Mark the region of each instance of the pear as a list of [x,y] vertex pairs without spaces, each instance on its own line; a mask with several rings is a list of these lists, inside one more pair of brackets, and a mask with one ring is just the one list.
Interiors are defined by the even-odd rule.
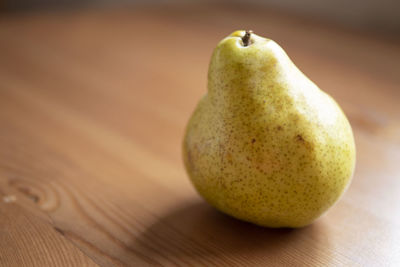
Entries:
[[209,67],[208,78],[208,92],[199,102],[187,125],[183,146],[183,155],[185,167],[193,184],[201,196],[214,207],[223,212],[236,218],[266,227],[302,227],[311,223],[320,216],[339,199],[351,181],[355,165],[355,145],[351,126],[338,104],[311,81],[294,65],[285,52],[275,41],[258,36],[249,31],[235,31],[219,43],[213,53]]

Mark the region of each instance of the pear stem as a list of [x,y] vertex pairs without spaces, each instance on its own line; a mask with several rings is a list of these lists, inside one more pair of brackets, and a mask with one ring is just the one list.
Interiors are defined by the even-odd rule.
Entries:
[[246,29],[245,34],[242,38],[242,41],[244,46],[248,46],[250,43],[250,36],[252,32],[253,34],[253,31],[251,30],[247,30]]

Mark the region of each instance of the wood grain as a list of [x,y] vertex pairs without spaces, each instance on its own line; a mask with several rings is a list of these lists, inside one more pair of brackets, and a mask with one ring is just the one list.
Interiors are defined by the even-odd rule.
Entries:
[[[0,17],[0,185],[2,201],[0,205],[0,266],[155,266],[211,266],[398,266],[400,261],[400,108],[398,104],[400,97],[400,42],[387,41],[266,10],[254,10],[221,6],[184,6],[179,8],[106,10],[87,10],[59,13],[26,14]],[[286,229],[276,230],[257,227],[222,215],[202,201],[188,181],[181,160],[181,141],[185,125],[196,103],[205,92],[208,62],[212,49],[221,38],[238,28],[252,29],[259,34],[268,36],[280,43],[299,67],[324,90],[336,98],[348,116],[354,128],[357,148],[357,167],[352,185],[341,201],[311,226],[295,230]]]
[[8,196],[2,195],[2,200],[0,204],[0,246],[1,250],[0,259],[1,266],[91,266],[99,266],[66,239],[57,232],[58,230],[52,225],[51,220],[38,217],[29,210],[23,208],[19,205],[14,204],[15,201],[22,202],[16,195],[10,195]]

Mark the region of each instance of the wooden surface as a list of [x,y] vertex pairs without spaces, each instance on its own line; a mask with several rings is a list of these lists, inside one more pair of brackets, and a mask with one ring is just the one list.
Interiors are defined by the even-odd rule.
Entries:
[[[400,266],[400,43],[342,30],[271,11],[216,6],[151,9],[89,10],[36,14],[0,15],[0,266],[141,266],[152,265],[289,266]],[[324,216],[308,228],[274,230],[257,227],[220,214],[200,199],[187,179],[181,159],[181,141],[185,125],[196,103],[206,91],[206,74],[212,49],[221,38],[238,28],[251,28],[258,34],[268,36],[280,43],[299,67],[324,90],[336,98],[348,116],[354,129],[357,148],[357,165],[353,183],[343,198]]]

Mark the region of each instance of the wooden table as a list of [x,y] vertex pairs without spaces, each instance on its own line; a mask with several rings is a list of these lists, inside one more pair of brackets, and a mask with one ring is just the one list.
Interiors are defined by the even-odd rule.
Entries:
[[[32,14],[0,15],[0,266],[144,266],[148,265],[295,266],[400,266],[400,42],[392,37],[391,41],[305,20],[273,11],[215,5],[210,7],[198,6],[102,10],[87,10]],[[358,153],[355,177],[345,196],[324,216],[310,226],[295,230],[286,229],[276,230],[262,228],[230,218],[214,210],[197,195],[186,176],[181,159],[181,143],[185,125],[198,100],[206,91],[206,75],[211,52],[219,40],[237,28],[251,29],[280,43],[299,67],[324,90],[337,99],[353,125]]]

